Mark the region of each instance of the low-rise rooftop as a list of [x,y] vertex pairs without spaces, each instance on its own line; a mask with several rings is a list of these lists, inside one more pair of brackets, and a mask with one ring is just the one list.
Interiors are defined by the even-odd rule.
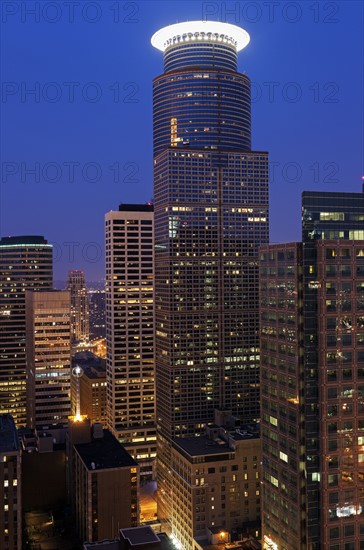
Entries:
[[175,547],[171,539],[164,533],[156,533],[149,527],[142,526],[135,528],[120,529],[120,538],[113,540],[106,540],[99,542],[90,543],[86,542],[83,546],[83,550],[130,550],[134,549],[145,550],[151,549],[152,550],[175,550]]
[[227,442],[230,439],[234,441],[247,441],[259,438],[259,435],[247,432],[235,431],[226,431],[226,435],[223,437],[220,435],[213,438],[206,435],[182,438],[175,438],[173,441],[174,446],[181,449],[190,456],[193,457],[203,455],[219,455],[229,453],[235,449]]
[[230,451],[229,445],[226,442],[219,438],[219,439],[215,441],[206,436],[197,436],[193,437],[179,438],[178,437],[173,440],[174,446],[179,447],[186,452],[191,456],[208,455],[213,455],[226,453]]
[[120,536],[128,541],[129,546],[132,547],[139,545],[151,544],[155,543],[159,543],[160,541],[157,535],[154,531],[150,526],[142,526],[135,528],[126,528],[120,530]]
[[103,430],[103,437],[94,439],[88,443],[76,444],[74,447],[88,470],[98,470],[121,467],[136,467],[138,464],[111,433],[107,430]]

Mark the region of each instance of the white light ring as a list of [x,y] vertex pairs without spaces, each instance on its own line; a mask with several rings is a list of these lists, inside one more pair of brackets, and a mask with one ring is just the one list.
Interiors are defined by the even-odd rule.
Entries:
[[[226,38],[226,42],[229,42],[236,47],[236,51],[240,51],[246,47],[250,41],[250,35],[243,29],[235,25],[213,21],[192,21],[171,25],[163,28],[158,31],[152,36],[151,40],[152,46],[163,52],[172,44],[180,43],[184,41],[196,40],[196,33],[199,40],[206,39],[211,41],[217,38],[220,42],[222,34]],[[210,34],[209,38],[206,34]],[[213,35],[217,36],[214,39]]]

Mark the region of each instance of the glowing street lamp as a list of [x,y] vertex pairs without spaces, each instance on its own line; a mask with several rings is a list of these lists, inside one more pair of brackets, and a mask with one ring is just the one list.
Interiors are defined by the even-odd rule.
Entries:
[[84,373],[83,369],[78,365],[76,365],[72,370],[72,374],[76,379],[76,414],[74,418],[74,421],[80,421],[82,420],[80,408],[80,379]]

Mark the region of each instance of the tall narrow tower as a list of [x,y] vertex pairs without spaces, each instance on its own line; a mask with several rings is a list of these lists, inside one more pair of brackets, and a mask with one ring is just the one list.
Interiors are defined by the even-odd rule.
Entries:
[[60,423],[67,424],[71,409],[70,399],[71,369],[70,304],[70,293],[66,291],[51,290],[37,291],[27,290],[25,294],[26,306],[26,348],[27,370],[27,425],[32,428],[41,425]]
[[168,520],[170,516],[170,446],[174,436],[200,435],[206,424],[213,422],[215,408],[226,409],[248,422],[259,417],[258,253],[258,246],[268,242],[268,153],[251,151],[251,124],[250,79],[237,71],[237,54],[249,43],[249,35],[241,28],[225,23],[196,21],[173,25],[160,30],[152,38],[152,45],[164,53],[164,73],[153,80],[154,137],[155,263],[157,443],[159,496],[159,515]]
[[113,211],[106,214],[106,328],[107,350],[106,368],[107,384],[107,412],[109,429],[127,448],[130,453],[140,464],[140,472],[143,478],[152,476],[152,464],[156,454],[154,333],[154,288],[153,284],[154,268],[154,223],[153,204],[122,204],[117,212]]
[[72,339],[75,341],[84,341],[89,339],[89,310],[87,290],[84,272],[79,270],[73,270],[68,273],[67,288],[70,292],[71,300],[71,321]]
[[25,291],[29,289],[39,290],[52,288],[52,245],[41,236],[21,236],[17,237],[5,237],[0,240],[0,414],[10,413],[18,426],[26,424],[27,397],[26,392],[26,354],[25,350],[26,330]]

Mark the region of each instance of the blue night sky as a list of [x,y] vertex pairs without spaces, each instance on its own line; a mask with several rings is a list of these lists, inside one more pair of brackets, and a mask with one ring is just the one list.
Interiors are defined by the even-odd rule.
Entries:
[[[148,202],[153,195],[152,170],[152,79],[163,71],[162,54],[150,46],[150,37],[161,27],[178,22],[205,18],[238,24],[249,32],[252,42],[239,54],[239,69],[252,79],[252,121],[253,149],[269,151],[271,166],[271,242],[300,240],[300,197],[303,190],[359,191],[361,187],[363,142],[363,7],[362,1],[326,2],[245,2],[153,1],[123,2],[115,0],[52,2],[2,2],[2,164],[0,235],[41,234],[55,245],[55,279],[65,279],[68,269],[84,269],[89,282],[104,277],[103,228],[105,212],[117,209],[120,202]],[[23,11],[36,5],[40,11],[34,15]],[[25,92],[36,89],[36,95]]]

